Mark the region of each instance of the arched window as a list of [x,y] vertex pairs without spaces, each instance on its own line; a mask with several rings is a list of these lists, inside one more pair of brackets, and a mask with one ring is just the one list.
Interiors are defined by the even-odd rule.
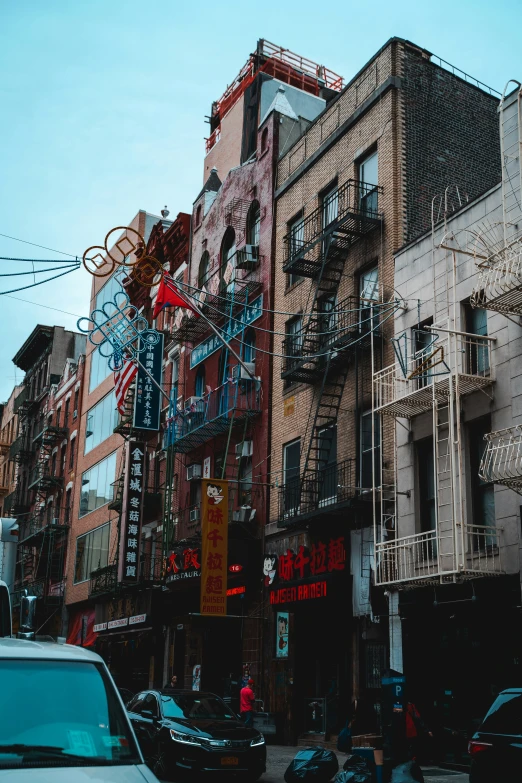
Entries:
[[221,257],[220,274],[221,280],[225,280],[226,290],[229,291],[233,289],[233,275],[230,274],[229,263],[230,263],[234,269],[236,261],[236,241],[235,232],[233,228],[229,226],[226,231],[223,240],[221,248]]
[[209,276],[210,258],[208,251],[205,251],[202,256],[200,261],[198,273],[198,288],[202,288],[203,286],[207,284]]
[[244,362],[255,362],[256,354],[256,337],[254,329],[251,328],[246,331],[244,339]]
[[205,367],[201,366],[198,370],[196,375],[195,384],[195,396],[200,397],[204,396],[205,390]]
[[262,133],[261,140],[261,153],[264,153],[268,148],[268,129],[269,128],[265,127]]
[[201,221],[202,209],[201,204],[197,206],[195,220],[196,227],[200,226]]
[[252,203],[249,209],[247,217],[247,244],[258,246],[259,245],[260,223],[260,207],[259,202],[255,200]]

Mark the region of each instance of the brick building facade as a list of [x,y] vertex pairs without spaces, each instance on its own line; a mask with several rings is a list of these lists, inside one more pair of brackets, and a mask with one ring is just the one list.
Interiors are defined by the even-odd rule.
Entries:
[[[386,620],[370,602],[373,502],[388,507],[387,485],[394,482],[387,458],[393,446],[394,430],[390,421],[379,422],[372,417],[371,369],[389,363],[394,311],[403,304],[394,290],[394,250],[431,224],[431,202],[449,182],[461,181],[470,197],[498,182],[500,171],[496,113],[498,99],[432,61],[430,53],[402,39],[391,39],[359,72],[307,130],[279,159],[276,190],[274,330],[275,354],[282,357],[279,371],[273,367],[271,474],[281,489],[272,493],[264,550],[281,564],[269,597],[275,604],[267,643],[273,645],[281,609],[289,628],[287,656],[266,668],[271,710],[285,714],[289,740],[305,730],[327,735],[340,729],[353,697],[370,704],[359,731],[378,729],[380,676],[388,660]],[[345,575],[324,569],[324,547],[343,545]],[[372,493],[373,475],[383,464],[382,485]],[[324,573],[339,580],[321,588]],[[317,584],[299,593],[300,584]]]

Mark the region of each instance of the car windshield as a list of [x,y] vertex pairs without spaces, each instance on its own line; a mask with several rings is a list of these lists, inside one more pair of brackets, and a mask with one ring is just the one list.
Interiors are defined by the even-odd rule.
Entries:
[[522,735],[522,693],[506,693],[498,696],[498,697],[487,714],[479,730],[481,732],[496,734],[502,734],[520,736]]
[[75,766],[141,764],[141,759],[123,709],[104,667],[99,664],[83,662],[28,660],[5,660],[1,660],[2,682],[0,690],[0,769],[34,766]]
[[168,718],[207,719],[237,720],[237,716],[230,710],[222,700],[215,696],[195,693],[193,694],[178,694],[170,696],[162,695],[161,700],[164,716]]

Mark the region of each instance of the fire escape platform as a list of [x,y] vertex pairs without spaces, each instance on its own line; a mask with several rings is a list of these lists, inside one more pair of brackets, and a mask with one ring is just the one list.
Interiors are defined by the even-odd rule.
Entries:
[[323,520],[345,516],[347,509],[359,506],[359,491],[355,486],[355,460],[347,459],[310,474],[291,485],[285,485],[279,489],[277,527],[282,528],[304,525],[319,519]]
[[185,453],[189,452],[213,438],[226,433],[231,426],[239,425],[244,423],[245,419],[249,420],[255,418],[261,413],[261,409],[246,409],[233,407],[211,420],[205,421],[187,432],[176,440],[173,445],[173,450],[178,453]]
[[[412,388],[412,382],[396,375],[395,367],[393,367],[396,388],[398,392],[397,396],[392,395],[385,402],[380,395],[376,395],[377,402],[375,406],[375,412],[400,418],[412,418],[422,413],[433,410],[433,397],[440,403],[445,403],[448,399],[450,388],[449,375],[441,378],[433,383],[417,388]],[[459,373],[458,378],[460,395],[467,395],[478,390],[485,390],[492,386],[494,379],[489,376],[482,376],[463,373]],[[378,376],[386,373],[389,368],[385,368],[381,373],[375,373],[374,382],[379,385]],[[403,388],[404,394],[399,393]]]

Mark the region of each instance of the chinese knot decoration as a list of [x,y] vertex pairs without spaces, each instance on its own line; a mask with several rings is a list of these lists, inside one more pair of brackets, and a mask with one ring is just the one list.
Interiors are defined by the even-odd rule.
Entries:
[[90,318],[82,318],[78,320],[77,327],[82,332],[88,334],[88,338],[92,345],[99,350],[101,356],[107,358],[110,369],[116,371],[122,368],[125,355],[136,358],[138,354],[157,344],[161,335],[155,330],[149,328],[147,320],[138,314],[138,310],[130,304],[128,296],[123,292],[118,292],[111,301],[104,304],[102,308],[92,311]]

